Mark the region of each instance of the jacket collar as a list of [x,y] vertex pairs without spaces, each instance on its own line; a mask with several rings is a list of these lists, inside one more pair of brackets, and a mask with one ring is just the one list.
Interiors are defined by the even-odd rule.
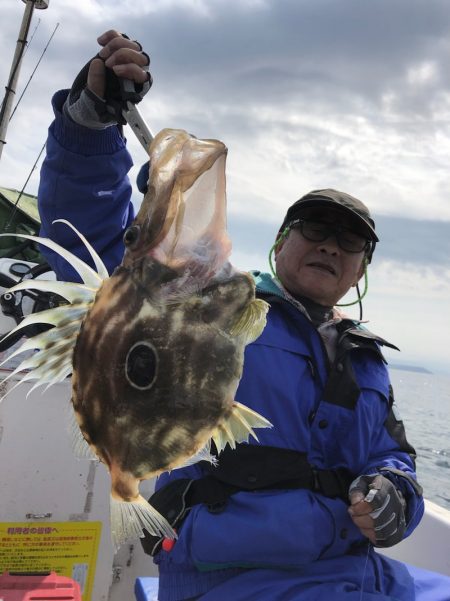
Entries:
[[[351,319],[345,316],[342,312],[335,308],[334,311],[333,321],[335,321],[340,337],[345,336],[351,336],[354,342],[364,343],[364,341],[372,340],[383,346],[386,346],[399,351],[398,347],[379,336],[366,329],[359,320]],[[284,290],[280,284],[268,273],[257,271],[252,271],[251,274],[255,282],[257,293],[267,297],[271,297],[273,301],[283,301],[288,302],[294,306],[309,318],[308,314],[304,307]]]

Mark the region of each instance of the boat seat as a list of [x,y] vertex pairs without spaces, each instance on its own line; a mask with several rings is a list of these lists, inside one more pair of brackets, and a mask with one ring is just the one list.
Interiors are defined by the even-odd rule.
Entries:
[[136,601],[157,601],[158,587],[158,577],[137,577],[135,583],[135,587],[134,591],[135,593]]
[[[438,573],[405,564],[412,577],[413,577],[416,585],[416,601],[450,601],[450,577]],[[157,601],[158,587],[158,577],[137,577],[135,584],[135,593],[136,601]]]

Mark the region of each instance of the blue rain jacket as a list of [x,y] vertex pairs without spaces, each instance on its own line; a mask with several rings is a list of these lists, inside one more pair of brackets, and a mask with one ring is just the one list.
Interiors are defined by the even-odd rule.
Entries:
[[[124,249],[122,238],[125,230],[134,218],[134,209],[130,201],[131,187],[127,174],[133,163],[126,148],[126,144],[117,127],[110,127],[100,131],[92,130],[78,125],[63,116],[61,111],[68,92],[60,91],[52,98],[55,118],[49,129],[46,158],[42,166],[38,196],[38,204],[41,221],[40,236],[50,238],[76,254],[93,267],[92,260],[76,235],[64,224],[52,222],[59,219],[67,219],[85,236],[98,252],[110,273],[122,260]],[[51,251],[41,248],[42,252],[59,278],[68,281],[79,281],[79,277],[66,261]]]
[[[361,392],[353,409],[323,399],[328,373],[327,356],[320,335],[303,313],[283,299],[268,275],[259,273],[256,278],[259,296],[270,299],[271,306],[266,327],[260,337],[246,348],[244,369],[235,400],[251,407],[271,421],[273,428],[257,430],[260,443],[307,453],[309,462],[319,469],[348,468],[354,475],[378,473],[383,467],[398,470],[406,477],[387,471],[381,473],[392,479],[408,500],[408,536],[419,522],[423,512],[423,502],[406,476],[415,477],[413,461],[385,426],[390,412],[390,387],[387,371],[379,351],[356,348],[350,352],[353,369]],[[347,503],[303,489],[237,493],[233,495],[222,513],[212,513],[203,505],[194,506],[182,527],[179,538],[171,552],[161,551],[157,559],[160,570],[160,601],[188,598],[203,593],[216,585],[220,591],[227,580],[236,578],[236,582],[253,582],[252,576],[242,576],[242,568],[281,570],[295,591],[307,590],[313,580],[323,582],[324,569],[330,582],[321,593],[323,598],[349,586],[359,592],[368,553],[370,557],[364,577],[367,592],[389,591],[379,574],[383,572],[383,560],[368,548],[364,538],[348,516]],[[160,476],[158,487],[177,477],[199,477],[201,467],[195,466]],[[402,582],[405,592],[399,599],[410,600],[414,583],[405,569]]]
[[[361,585],[365,593],[363,599],[425,601],[433,597],[415,597],[414,580],[404,565],[382,557],[373,551],[348,516],[346,503],[303,489],[235,493],[223,511],[213,515],[203,504],[193,507],[182,526],[177,541],[171,552],[161,551],[156,559],[160,570],[160,601],[174,601],[201,596],[203,601],[240,600],[274,601],[280,599],[353,601],[361,598]],[[261,336],[246,349],[244,373],[237,392],[237,400],[253,408],[271,421],[274,428],[257,431],[261,444],[307,452],[310,463],[319,469],[345,467],[356,475],[375,473],[384,468],[397,472],[383,471],[403,492],[408,502],[408,536],[419,522],[423,512],[423,501],[411,483],[415,477],[413,461],[405,450],[402,423],[392,419],[388,373],[378,349],[355,346],[348,355],[359,389],[356,403],[349,409],[341,393],[337,401],[323,395],[329,367],[326,352],[319,334],[303,313],[281,297],[269,276],[257,274],[258,294],[271,302],[267,326]],[[60,217],[71,221],[90,241],[102,257],[111,272],[123,255],[122,234],[135,215],[130,201],[131,189],[127,176],[132,163],[124,141],[116,127],[100,131],[92,131],[72,123],[60,113],[67,91],[61,91],[54,96],[55,122],[50,126],[46,157],[41,172],[39,207],[42,223],[41,235],[51,238],[90,262],[81,244],[64,225],[51,223]],[[43,249],[59,279],[72,280],[75,274],[64,260]],[[161,476],[157,485],[162,486],[175,477],[202,477],[202,468],[199,464]],[[447,581],[436,575],[436,586],[444,586]]]

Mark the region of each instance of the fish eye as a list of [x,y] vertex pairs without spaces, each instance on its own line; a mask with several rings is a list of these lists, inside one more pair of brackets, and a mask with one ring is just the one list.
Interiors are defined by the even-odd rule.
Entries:
[[126,377],[131,386],[140,390],[148,390],[153,384],[156,378],[158,365],[158,357],[157,352],[153,345],[148,342],[141,341],[134,344],[128,352],[125,364],[125,369]]
[[130,225],[132,226],[128,227],[124,234],[123,239],[125,246],[130,247],[136,244],[136,243],[139,239],[140,235],[140,226],[136,225]]

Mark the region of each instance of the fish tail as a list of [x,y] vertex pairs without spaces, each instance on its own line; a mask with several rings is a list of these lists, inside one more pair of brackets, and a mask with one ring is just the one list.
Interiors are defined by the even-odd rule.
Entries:
[[122,544],[135,539],[144,536],[144,529],[154,536],[163,536],[167,538],[173,539],[177,538],[176,534],[165,518],[151,505],[140,495],[135,500],[130,502],[118,500],[111,496],[110,508],[111,512],[111,534],[114,547],[117,550]]

